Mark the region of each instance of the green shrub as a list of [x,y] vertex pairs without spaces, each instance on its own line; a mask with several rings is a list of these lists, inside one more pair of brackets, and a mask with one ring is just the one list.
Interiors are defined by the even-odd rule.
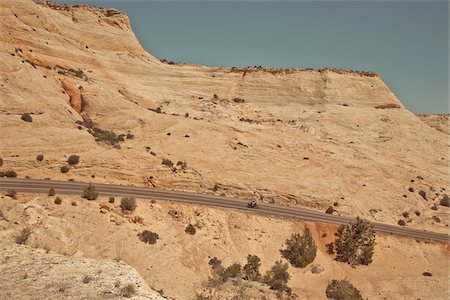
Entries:
[[238,263],[233,263],[233,264],[226,268],[223,274],[223,278],[225,282],[227,278],[237,278],[241,276],[241,265]]
[[62,203],[62,199],[60,197],[56,197],[54,201],[55,204],[60,205]]
[[44,157],[42,154],[38,154],[40,155],[37,155],[36,160],[39,161],[43,161]]
[[372,225],[366,220],[357,217],[355,222],[345,225],[341,225],[336,233],[337,239],[335,240],[336,260],[349,263],[350,265],[355,266],[362,264],[367,265],[372,262],[372,257],[374,252],[375,238],[375,232]]
[[21,117],[22,120],[26,122],[32,122],[33,120],[30,114],[28,113],[23,113]]
[[190,224],[185,228],[185,232],[190,235],[195,235],[196,231],[195,227],[191,224]]
[[271,289],[279,291],[286,291],[290,290],[288,286],[287,285],[288,279],[289,281],[290,276],[287,270],[288,270],[288,265],[287,263],[283,264],[282,261],[277,261],[271,268],[271,269],[267,271],[263,278],[263,282],[268,285]]
[[50,196],[54,196],[56,193],[55,189],[52,187],[49,189],[48,195]]
[[137,205],[136,200],[134,197],[124,197],[121,199],[121,203],[120,206],[123,211],[128,211],[132,212],[136,209]]
[[69,172],[69,167],[65,165],[64,167],[63,165],[60,169],[61,173],[65,173]]
[[144,230],[144,231],[138,234],[138,237],[142,242],[150,244],[156,244],[157,240],[158,238],[159,240],[159,235],[156,233],[146,230]]
[[80,157],[76,155],[71,155],[68,159],[67,161],[69,165],[74,165],[79,163],[79,159]]
[[83,190],[82,198],[84,198],[88,200],[94,200],[97,198],[98,194],[98,193],[96,190],[95,186],[93,186],[90,182],[89,185],[84,187]]
[[286,258],[294,267],[303,268],[309,264],[314,261],[316,254],[317,248],[314,241],[308,228],[306,228],[304,233],[301,235],[297,233],[292,234],[290,239],[286,239],[286,249],[280,250],[282,256]]
[[359,291],[348,282],[344,280],[332,280],[328,285],[326,289],[326,295],[328,299],[339,300],[363,300],[363,299]]
[[244,265],[243,270],[244,279],[246,280],[255,281],[259,281],[261,278],[261,274],[259,270],[261,263],[261,261],[259,257],[255,255],[250,255],[250,253],[247,257],[247,263]]
[[26,227],[27,228],[23,228],[19,236],[16,237],[15,242],[18,244],[26,244],[26,243],[28,239],[31,234],[31,230],[30,229]]

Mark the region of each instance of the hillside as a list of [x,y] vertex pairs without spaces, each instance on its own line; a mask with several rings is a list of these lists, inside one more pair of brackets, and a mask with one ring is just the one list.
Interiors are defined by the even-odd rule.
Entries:
[[[115,9],[100,9],[83,6],[70,7],[53,4],[37,4],[29,0],[6,1],[0,3],[0,74],[2,81],[0,88],[1,156],[4,160],[2,170],[13,170],[21,177],[87,180],[99,182],[114,182],[202,192],[210,192],[285,204],[309,206],[323,210],[334,202],[339,202],[338,213],[364,216],[379,221],[396,223],[404,211],[428,211],[448,188],[448,135],[429,127],[404,107],[376,73],[335,70],[314,70],[247,68],[209,68],[204,66],[163,63],[143,50],[132,31],[127,16]],[[438,230],[446,230],[447,220],[438,224],[431,219],[420,218],[410,226],[425,227],[433,225]],[[60,169],[72,153],[80,156],[80,163],[63,174]],[[165,158],[186,163],[185,168],[172,169],[160,163]],[[22,113],[31,113],[32,123],[21,120]],[[44,154],[44,161],[35,161],[38,154]],[[426,193],[426,200],[417,193],[422,190]]]
[[[288,271],[291,276],[288,284],[301,299],[325,299],[325,288],[332,279],[345,279],[359,289],[364,299],[448,299],[447,285],[449,270],[449,244],[432,243],[381,235],[377,236],[373,261],[370,265],[353,268],[348,264],[336,261],[327,251],[327,244],[334,240],[335,226],[250,215],[239,212],[158,201],[137,200],[137,209],[131,214],[125,214],[119,209],[120,199],[111,204],[106,196],[89,202],[79,196],[58,195],[63,199],[59,205],[54,202],[55,196],[18,193],[17,199],[2,195],[0,213],[0,237],[2,247],[0,251],[1,290],[19,293],[17,287],[10,282],[19,282],[21,287],[34,281],[36,273],[42,272],[49,275],[41,278],[26,291],[43,291],[42,286],[49,285],[46,296],[71,296],[76,286],[81,296],[92,289],[93,295],[108,295],[101,292],[110,291],[114,297],[121,290],[113,286],[118,279],[122,286],[132,283],[143,288],[137,295],[148,294],[147,285],[170,299],[194,299],[195,294],[208,289],[202,285],[211,274],[208,260],[216,256],[227,266],[235,262],[244,265],[248,254],[256,255],[261,258],[261,273],[265,273],[274,262],[281,259],[280,251],[286,239],[294,232],[301,233],[306,228],[310,229],[318,249],[314,261],[305,268],[295,268],[289,265]],[[253,300],[267,299],[276,300],[275,293],[263,285],[244,287],[245,294],[253,295]],[[159,237],[154,245],[143,243],[137,235],[145,230],[156,232]],[[30,228],[31,232],[25,246],[10,246],[24,228]],[[194,235],[186,234],[185,229],[188,224],[192,224],[196,230]],[[54,292],[65,283],[68,287],[66,294]],[[94,279],[86,285],[82,281],[87,274]],[[137,279],[135,270],[139,272],[146,284]],[[220,295],[216,299],[237,299]],[[131,271],[123,262],[136,269]],[[424,272],[430,272],[432,276],[423,276]],[[23,247],[39,248],[30,251]],[[20,280],[26,273],[29,279]],[[118,264],[111,260],[122,260]]]

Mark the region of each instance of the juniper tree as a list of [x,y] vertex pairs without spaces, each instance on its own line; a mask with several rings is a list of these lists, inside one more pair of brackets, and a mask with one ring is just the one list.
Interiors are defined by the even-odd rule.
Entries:
[[308,228],[306,228],[305,232],[301,235],[297,233],[292,234],[291,238],[287,239],[285,243],[286,245],[286,249],[281,249],[280,251],[283,257],[287,259],[294,267],[300,268],[304,268],[314,260],[316,255],[317,248],[310,232]]

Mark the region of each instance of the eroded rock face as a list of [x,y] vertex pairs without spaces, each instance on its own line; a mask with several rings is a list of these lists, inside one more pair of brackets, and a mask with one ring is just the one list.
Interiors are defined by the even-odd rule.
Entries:
[[[2,242],[0,250],[1,270],[0,298],[5,299],[84,299],[88,298],[103,299],[116,299],[122,297],[127,291],[132,299],[165,299],[156,292],[150,289],[136,270],[122,262],[118,262],[111,260],[99,260],[62,255],[51,251],[49,252],[43,249],[35,249],[21,245],[9,244]],[[128,291],[124,288],[128,286],[133,286]]]
[[[214,193],[256,200],[314,207],[323,211],[337,200],[342,204],[337,214],[355,214],[395,224],[399,213],[409,208],[426,211],[438,196],[431,189],[448,188],[448,152],[446,135],[426,125],[403,106],[376,73],[333,70],[270,69],[261,67],[241,68],[218,68],[162,62],[144,51],[132,31],[126,16],[116,10],[51,4],[40,4],[26,0],[7,0],[0,3],[0,123],[0,148],[6,169],[15,171],[21,177],[86,180],[94,177],[97,182],[144,184],[144,178],[152,178],[151,187],[208,192],[216,185],[222,187]],[[427,178],[414,185],[415,189],[425,191],[431,201],[425,202],[416,194],[402,197],[410,182],[418,173]],[[84,161],[68,173],[57,172],[66,156],[73,153],[82,156]],[[117,147],[96,140],[93,128],[103,131],[107,140],[130,134],[135,138],[125,140]],[[172,169],[160,164],[163,157],[188,163],[186,169]],[[20,115],[25,112],[33,114],[33,123],[21,122]],[[46,163],[37,165],[34,158],[40,153],[46,156]],[[372,217],[370,209],[383,210]]]

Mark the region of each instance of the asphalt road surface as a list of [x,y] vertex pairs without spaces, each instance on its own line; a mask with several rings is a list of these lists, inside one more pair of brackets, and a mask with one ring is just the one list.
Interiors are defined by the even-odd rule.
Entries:
[[[355,219],[346,217],[328,214],[314,210],[300,207],[296,207],[263,203],[258,203],[258,208],[247,208],[247,201],[213,195],[182,192],[141,187],[128,186],[109,184],[101,184],[93,183],[100,195],[109,196],[131,196],[142,199],[149,199],[180,202],[197,204],[226,209],[230,209],[268,216],[297,219],[305,221],[333,224],[347,224]],[[52,186],[55,189],[57,194],[74,194],[81,195],[83,189],[88,183],[69,181],[58,181],[38,179],[4,178],[0,178],[0,190],[15,190],[19,192],[38,193],[47,193]],[[374,226],[375,231],[379,233],[404,237],[420,240],[443,242],[449,242],[450,239],[448,234],[438,233],[428,231],[411,229],[399,226],[388,225],[380,223],[371,222]]]

